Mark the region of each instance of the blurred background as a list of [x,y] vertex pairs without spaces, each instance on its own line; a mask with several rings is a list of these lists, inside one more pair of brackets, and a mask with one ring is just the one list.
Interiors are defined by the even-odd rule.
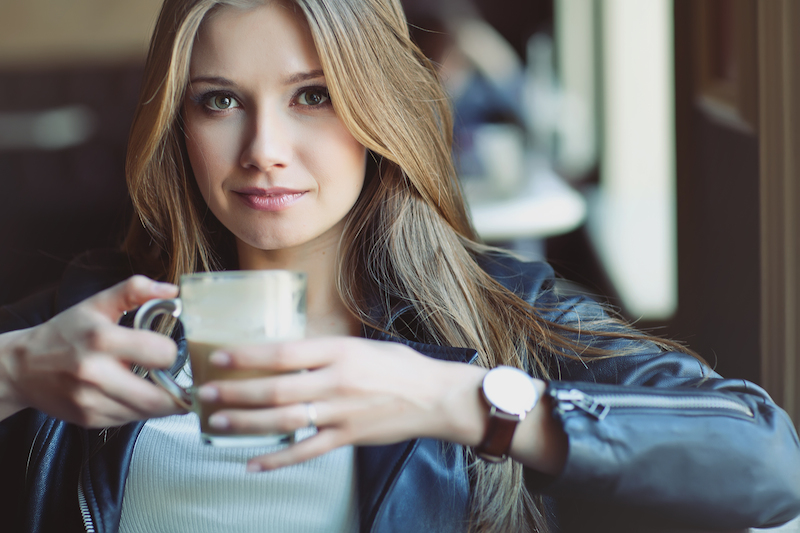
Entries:
[[[763,384],[797,421],[800,417],[800,364],[798,356],[800,225],[797,151],[800,138],[800,5],[796,0],[460,0],[404,0],[414,38],[437,65],[451,95],[456,116],[455,154],[476,228],[484,240],[551,263],[570,283],[568,288],[598,295],[640,326],[688,343],[722,374]],[[126,139],[138,93],[147,43],[161,2],[157,0],[0,0],[0,223],[0,305],[57,281],[66,262],[84,249],[117,245],[131,216],[123,181]]]

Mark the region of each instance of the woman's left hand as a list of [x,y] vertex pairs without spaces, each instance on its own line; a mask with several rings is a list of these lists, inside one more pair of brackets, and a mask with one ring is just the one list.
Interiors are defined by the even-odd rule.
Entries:
[[199,389],[200,400],[222,407],[210,419],[212,427],[233,434],[286,433],[310,425],[309,414],[315,410],[318,433],[282,450],[251,459],[248,464],[249,471],[269,470],[311,459],[343,445],[371,445],[392,443],[419,437],[430,437],[475,446],[481,438],[485,425],[486,409],[480,397],[480,386],[485,370],[477,366],[439,361],[422,355],[402,344],[345,337],[329,337],[277,344],[234,348],[213,355],[211,362],[217,366],[232,369],[257,369],[276,374],[270,377],[212,382]]

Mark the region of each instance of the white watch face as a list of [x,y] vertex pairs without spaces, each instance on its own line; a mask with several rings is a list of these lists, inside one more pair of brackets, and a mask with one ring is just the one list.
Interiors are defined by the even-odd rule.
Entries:
[[483,383],[483,392],[489,402],[498,409],[507,413],[521,416],[526,414],[535,406],[538,396],[533,380],[524,372],[518,369],[510,367],[498,367],[486,374]]

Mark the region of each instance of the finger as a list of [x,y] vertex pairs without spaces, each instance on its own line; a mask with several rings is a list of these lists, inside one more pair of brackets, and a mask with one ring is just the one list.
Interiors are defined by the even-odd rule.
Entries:
[[25,366],[29,371],[48,372],[61,372],[79,374],[86,365],[92,365],[100,356],[115,361],[124,361],[129,364],[137,364],[146,368],[168,368],[173,364],[177,355],[177,346],[170,338],[150,331],[134,330],[113,324],[105,324],[96,324],[80,333],[78,339],[74,339],[75,346],[62,345],[48,351],[39,356],[28,357],[25,361]]
[[[339,400],[298,403],[286,406],[261,409],[237,409],[225,408],[214,413],[209,419],[210,427],[231,434],[252,434],[285,433],[312,426],[319,428],[340,427],[353,427],[352,421],[358,419],[361,426],[368,427],[369,431],[361,432],[370,442],[374,440],[383,441],[383,436],[372,435],[376,432],[380,434],[382,425],[397,426],[396,422],[388,421],[385,414],[378,414],[382,406],[379,402],[366,404],[358,400]],[[309,413],[309,403],[313,406],[314,414]],[[386,435],[391,432],[387,428]],[[390,436],[386,442],[392,441]]]
[[[147,419],[153,416],[164,416],[162,415],[148,415],[119,402],[112,402],[105,398],[105,402],[101,404],[99,397],[95,402],[97,414],[89,412],[84,414],[84,422],[79,424],[88,428],[94,428],[117,427],[134,421]],[[164,413],[164,415],[169,414],[177,414],[177,410],[175,413]],[[102,391],[97,396],[102,396]]]
[[89,428],[95,428],[121,425],[136,420],[145,418],[142,412],[116,400],[108,396],[107,392],[92,384],[83,382],[63,383],[71,379],[67,377],[60,385],[72,390],[57,405],[45,399],[41,407],[47,412],[61,419]]
[[346,444],[341,432],[335,429],[322,429],[315,435],[290,446],[282,450],[250,459],[247,464],[247,472],[268,471],[306,461],[322,455]]
[[95,387],[84,387],[76,399],[76,403],[63,418],[86,428],[98,428],[121,425],[142,418],[141,414],[125,405],[108,398],[105,392]]
[[123,312],[131,310],[154,298],[172,298],[178,295],[178,288],[174,285],[167,283],[157,282],[141,275],[136,275],[122,282],[97,294],[87,300],[88,304],[92,305],[101,312],[105,314],[116,322]]
[[[309,427],[310,422],[307,405],[303,404],[294,404],[294,405],[276,408],[262,409],[227,409],[219,411],[209,417],[209,425],[216,430],[231,434],[250,434],[289,433],[302,428]],[[317,424],[322,424],[317,416]]]
[[110,354],[118,359],[147,368],[169,368],[175,361],[177,354],[177,346],[171,338],[154,332],[143,330],[137,330],[115,325],[110,325],[99,330],[92,338],[87,348],[94,352]]
[[80,376],[83,382],[93,386],[103,393],[105,397],[126,407],[135,415],[133,419],[138,419],[163,416],[185,411],[177,405],[171,395],[160,387],[133,373],[124,363],[105,357],[95,357],[91,364],[85,365]]
[[317,368],[331,363],[338,355],[352,352],[359,349],[359,344],[352,339],[341,337],[306,339],[283,343],[274,343],[246,346],[237,346],[225,348],[222,353],[213,358],[212,363],[218,366],[231,368],[262,369],[278,373]]
[[204,402],[235,406],[250,407],[278,406],[311,401],[331,396],[337,386],[325,369],[306,372],[297,372],[268,377],[236,380],[223,380],[210,382],[198,389],[198,395]]

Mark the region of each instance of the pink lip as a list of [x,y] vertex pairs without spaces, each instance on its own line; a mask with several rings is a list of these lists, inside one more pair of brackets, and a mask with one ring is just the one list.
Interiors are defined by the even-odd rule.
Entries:
[[304,195],[306,191],[303,191],[277,187],[265,189],[251,187],[232,191],[249,207],[259,211],[280,211],[288,208],[292,205]]

